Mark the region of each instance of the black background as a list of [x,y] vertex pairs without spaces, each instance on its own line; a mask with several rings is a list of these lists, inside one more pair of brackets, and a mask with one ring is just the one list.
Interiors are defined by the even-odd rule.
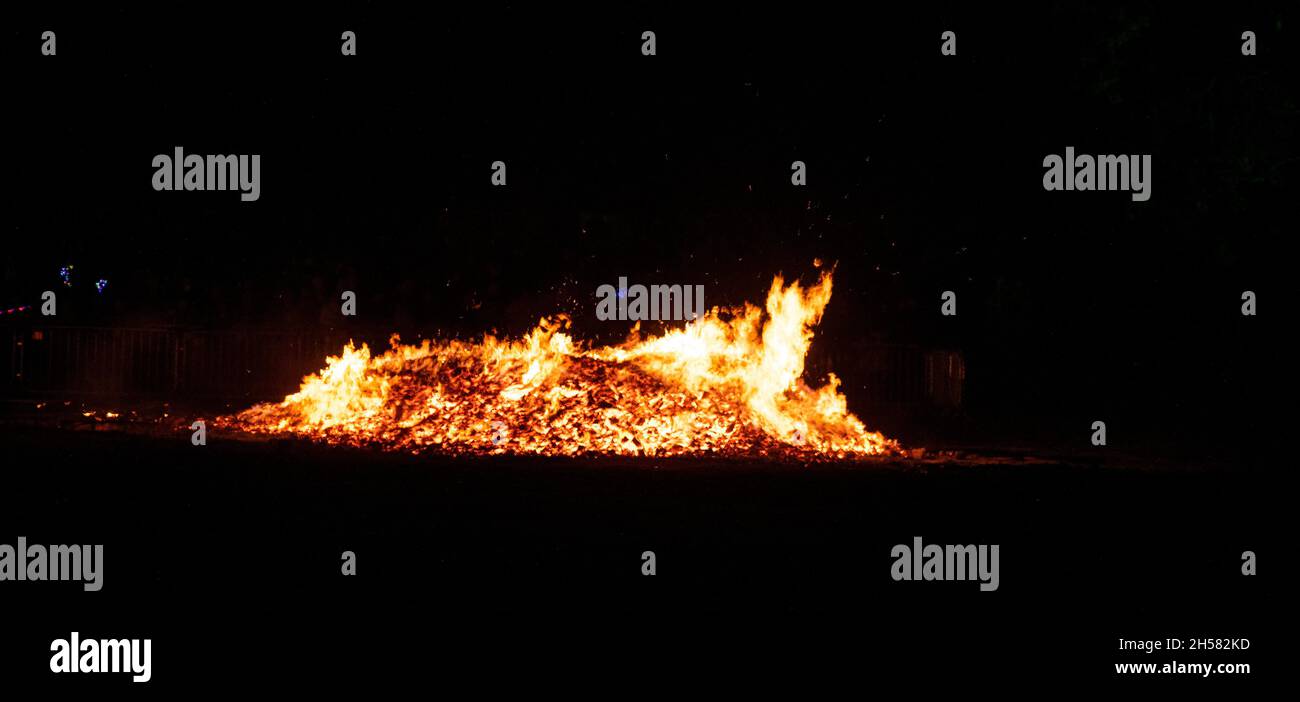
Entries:
[[[590,466],[421,462],[292,447],[282,456],[214,445],[201,459],[180,448],[39,434],[10,440],[15,499],[0,512],[4,538],[91,541],[108,543],[107,592],[94,595],[47,583],[38,602],[67,614],[7,639],[20,677],[61,685],[107,683],[46,678],[44,642],[84,617],[114,636],[155,635],[157,686],[183,682],[174,671],[239,679],[249,668],[292,678],[441,677],[481,662],[499,679],[525,660],[572,681],[621,661],[636,683],[685,666],[727,677],[774,675],[797,659],[875,684],[892,669],[970,670],[970,688],[1022,675],[1107,680],[1116,636],[1240,635],[1269,615],[1268,598],[1236,574],[1240,552],[1269,540],[1283,374],[1278,337],[1297,162],[1293,27],[1278,9],[1219,8],[1211,15],[1146,4],[1102,8],[1050,3],[1018,11],[785,7],[622,11],[491,8],[479,13],[313,13],[297,18],[118,13],[21,17],[6,29],[9,200],[0,305],[34,304],[67,261],[111,288],[60,303],[73,322],[113,325],[172,324],[204,329],[337,327],[338,290],[357,290],[364,325],[418,335],[521,334],[544,313],[570,313],[579,337],[613,342],[627,329],[594,321],[594,288],[626,274],[632,281],[704,283],[709,305],[760,300],[775,273],[810,279],[814,257],[837,263],[835,291],[815,345],[874,340],[960,348],[969,368],[963,433],[987,444],[1027,442],[1067,454],[1085,449],[1089,422],[1103,416],[1126,457],[1118,468],[1089,453],[1090,469],[847,473],[833,469],[790,475],[772,467],[684,465],[659,478],[626,468],[595,478]],[[1003,589],[991,595],[916,585],[917,597],[884,578],[888,547],[923,531],[934,543],[1003,543]],[[231,193],[153,192],[151,158],[180,144],[189,153],[262,154],[261,200],[250,204]],[[1070,145],[1081,153],[1152,154],[1152,195],[1043,192],[1041,159]],[[175,641],[201,634],[252,648],[198,664]],[[374,572],[337,584],[337,552],[358,541]],[[679,575],[640,580],[638,552],[657,539],[665,574],[678,547]],[[27,607],[31,584],[3,595],[6,611]],[[958,292],[958,317],[938,315],[940,291]],[[1242,290],[1259,294],[1260,317],[1239,314]],[[58,31],[58,56],[39,56],[42,30]],[[339,55],[341,31],[358,32],[358,57]],[[808,163],[808,187],[790,186],[790,161]],[[958,56],[940,56],[939,33],[957,31]],[[1258,33],[1259,56],[1240,56],[1242,30]],[[658,56],[640,55],[641,30],[657,31]],[[507,162],[509,186],[490,186],[490,163]],[[896,426],[902,440],[928,435],[924,427]],[[372,667],[390,649],[400,665]]]

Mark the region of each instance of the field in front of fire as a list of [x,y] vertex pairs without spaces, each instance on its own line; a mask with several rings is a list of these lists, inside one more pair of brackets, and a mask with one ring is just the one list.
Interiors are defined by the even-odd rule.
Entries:
[[[1078,452],[1028,460],[1014,455],[919,459],[891,457],[841,464],[687,458],[448,457],[319,444],[296,438],[252,441],[215,440],[195,448],[186,434],[3,425],[6,472],[0,532],[56,543],[90,533],[105,546],[105,590],[95,599],[56,584],[16,583],[26,611],[7,613],[6,653],[34,664],[45,659],[16,643],[58,630],[122,624],[117,612],[159,640],[183,642],[187,655],[173,657],[168,675],[210,675],[207,662],[237,648],[251,673],[279,665],[353,680],[375,655],[386,665],[429,665],[417,648],[402,646],[382,655],[356,644],[405,629],[440,643],[440,666],[490,669],[494,656],[518,654],[522,670],[558,665],[629,670],[657,656],[679,656],[685,665],[737,671],[812,662],[843,675],[878,655],[899,661],[895,670],[920,672],[934,660],[953,673],[987,670],[990,665],[1048,666],[1110,660],[1116,636],[1250,636],[1261,649],[1272,578],[1240,575],[1240,552],[1274,553],[1279,498],[1260,472],[1238,465],[1169,466],[1137,455]],[[891,547],[920,536],[928,543],[1000,544],[999,590],[980,593],[976,582],[893,582]],[[339,571],[343,551],[356,553],[359,574],[345,579]],[[656,576],[641,575],[643,552],[657,555]]]

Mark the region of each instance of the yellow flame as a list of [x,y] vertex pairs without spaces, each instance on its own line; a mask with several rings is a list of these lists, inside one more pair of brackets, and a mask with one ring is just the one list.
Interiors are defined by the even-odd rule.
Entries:
[[848,409],[834,373],[824,387],[812,389],[802,381],[805,357],[832,290],[832,274],[824,269],[817,284],[807,288],[775,277],[763,310],[748,304],[737,310],[714,309],[680,329],[640,341],[637,327],[624,345],[584,348],[565,333],[567,318],[545,319],[521,340],[503,341],[487,335],[480,344],[450,341],[403,345],[394,334],[389,351],[373,358],[368,347],[349,344],[282,402],[255,406],[223,421],[244,431],[297,434],[330,442],[408,450],[474,454],[529,453],[552,455],[605,454],[665,456],[678,455],[754,455],[802,458],[863,456],[900,451],[898,443],[868,429]]

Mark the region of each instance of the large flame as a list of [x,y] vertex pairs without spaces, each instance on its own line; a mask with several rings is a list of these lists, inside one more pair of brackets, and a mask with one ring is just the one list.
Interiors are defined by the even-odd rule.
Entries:
[[834,373],[824,387],[813,389],[802,381],[805,356],[832,290],[832,274],[824,270],[818,283],[808,288],[774,278],[764,311],[750,304],[735,310],[714,309],[680,329],[640,341],[637,328],[622,346],[584,348],[563,331],[568,319],[545,320],[521,340],[499,340],[488,335],[480,344],[451,341],[402,345],[394,335],[390,350],[373,358],[368,347],[349,344],[318,373],[305,378],[300,390],[279,403],[258,405],[223,421],[244,431],[295,434],[335,443],[458,454],[633,455],[659,456],[700,455],[766,456],[801,459],[856,457],[899,451],[898,443],[868,429],[849,410]]

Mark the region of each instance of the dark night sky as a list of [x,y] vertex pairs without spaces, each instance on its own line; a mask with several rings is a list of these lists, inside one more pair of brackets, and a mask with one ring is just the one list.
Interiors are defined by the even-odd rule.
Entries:
[[[846,14],[844,9],[785,13],[576,13],[558,17],[505,8],[476,17],[438,13],[405,21],[332,16],[240,27],[204,17],[166,31],[134,15],[29,17],[6,28],[10,131],[7,242],[0,269],[0,305],[34,302],[67,262],[87,281],[108,278],[108,294],[73,293],[65,322],[132,325],[313,327],[333,324],[339,290],[357,290],[365,326],[431,333],[522,332],[542,313],[569,312],[583,337],[619,338],[626,330],[594,321],[594,289],[625,274],[634,282],[704,283],[709,305],[760,300],[773,274],[810,275],[814,256],[838,263],[836,289],[817,344],[880,340],[959,348],[968,356],[970,412],[988,418],[1128,416],[1187,440],[1216,425],[1255,441],[1280,366],[1272,338],[1282,311],[1282,243],[1290,236],[1297,167],[1297,98],[1290,24],[1277,11],[1187,19],[1148,3],[1126,10],[1054,3],[1016,16],[957,12]],[[1047,193],[1041,188],[1042,158],[1069,145],[1085,153],[1151,153],[1154,173],[1152,200],[1134,204],[1125,193]],[[155,193],[150,159],[180,144],[191,153],[261,153],[262,199],[242,204],[235,193]],[[1245,288],[1260,294],[1261,317],[1244,320],[1237,311]],[[38,37],[45,27],[58,30],[58,57],[41,59]],[[950,288],[960,296],[957,319],[938,316],[939,293]],[[340,57],[338,35],[345,28],[358,32],[358,57]],[[1259,35],[1259,57],[1241,57],[1239,34],[1248,27]],[[509,186],[491,188],[489,163],[507,161]],[[641,30],[657,31],[658,56],[639,55]],[[958,32],[958,56],[939,56],[939,34]],[[808,187],[791,187],[789,163],[808,163]]]

